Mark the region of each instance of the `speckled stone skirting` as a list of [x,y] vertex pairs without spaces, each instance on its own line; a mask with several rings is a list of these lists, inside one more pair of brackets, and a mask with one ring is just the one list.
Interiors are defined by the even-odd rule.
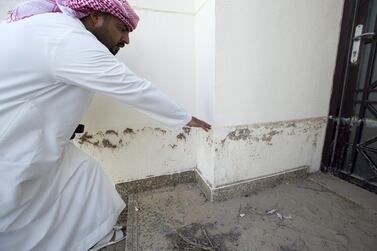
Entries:
[[308,167],[305,166],[270,175],[248,180],[213,188],[206,181],[201,175],[198,171],[195,172],[196,180],[200,188],[209,201],[221,201],[229,199],[235,197],[249,194],[263,189],[270,188],[282,183],[293,182],[291,181],[300,180],[306,178],[308,174]]
[[167,175],[158,176],[146,178],[144,179],[127,182],[117,184],[116,187],[117,190],[123,198],[130,194],[134,194],[137,193],[156,189],[168,186],[175,186],[179,184],[190,183],[195,183],[196,181],[195,173],[192,169],[184,172]]
[[154,177],[128,182],[117,184],[116,188],[123,198],[125,198],[131,194],[137,193],[169,186],[174,186],[185,183],[194,183],[196,182],[209,201],[220,201],[229,199],[235,197],[244,195],[263,189],[272,187],[285,182],[289,182],[307,177],[308,173],[308,167],[305,166],[289,170],[271,175],[248,180],[243,181],[218,187],[213,187],[207,183],[196,169],[189,171],[168,175]]

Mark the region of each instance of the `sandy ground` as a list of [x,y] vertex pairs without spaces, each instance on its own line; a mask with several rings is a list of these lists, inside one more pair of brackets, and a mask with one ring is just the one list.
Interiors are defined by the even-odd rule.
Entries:
[[[336,194],[332,191],[308,179],[296,183],[284,184],[256,193],[222,202],[208,202],[196,184],[186,184],[137,194],[129,196],[128,231],[127,250],[259,250],[303,251],[308,250],[368,250],[373,251],[377,250],[377,212]],[[377,200],[377,195],[364,191],[371,198]]]

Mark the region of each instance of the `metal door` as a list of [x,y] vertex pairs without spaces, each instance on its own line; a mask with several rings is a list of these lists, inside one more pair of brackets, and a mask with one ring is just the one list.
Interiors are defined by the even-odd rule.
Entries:
[[377,193],[377,64],[376,60],[377,30],[377,0],[358,0],[350,1],[346,0],[342,24],[341,39],[348,41],[340,41],[336,71],[334,79],[334,87],[328,127],[323,156],[322,170],[329,171],[342,178]]

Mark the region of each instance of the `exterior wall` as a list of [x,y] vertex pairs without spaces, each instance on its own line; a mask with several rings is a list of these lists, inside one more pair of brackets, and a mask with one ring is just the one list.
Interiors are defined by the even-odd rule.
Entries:
[[[196,98],[197,116],[213,124],[213,120],[215,100],[214,90],[215,86],[215,22],[215,0],[210,0],[204,2],[199,9],[195,18],[195,52],[196,58],[195,62],[196,92]],[[207,138],[212,132],[209,134],[199,130],[197,141],[197,169],[207,181],[211,184],[214,182],[214,158],[215,156],[212,150],[206,142]]]
[[263,1],[237,0],[233,1],[216,0],[216,23],[215,62],[216,68],[214,121],[217,125],[210,140],[215,157],[214,163],[215,175],[212,186],[216,187],[272,174],[307,165],[310,171],[318,171],[322,149],[332,83],[333,72],[335,68],[336,54],[340,28],[343,0],[325,0],[315,1],[307,0]]
[[214,162],[215,172],[213,187],[218,187],[222,186],[271,175],[305,166],[312,172],[318,170],[318,163],[317,161],[320,157],[320,151],[322,148],[322,141],[324,136],[326,119],[321,117],[317,118],[298,120],[293,120],[236,126],[232,126],[220,127],[215,130],[213,138],[207,142],[213,150],[215,154]]
[[114,129],[99,130],[87,130],[85,134],[77,139],[76,143],[79,147],[99,161],[107,174],[113,181],[117,183],[129,181],[167,174],[177,173],[193,169],[196,163],[195,140],[195,131],[188,130],[176,131],[167,130],[156,127],[144,127],[136,129],[121,127],[116,128],[112,127]]
[[[183,131],[169,129],[127,106],[102,95],[96,95],[83,121],[89,134],[95,136],[110,130],[118,132],[120,136],[114,140],[115,149],[105,148],[84,142],[78,145],[84,150],[88,152],[101,163],[106,173],[116,182],[121,182],[180,172],[192,169],[196,166],[195,139],[195,130],[190,134],[184,134],[185,140],[178,139]],[[169,0],[171,1],[129,1],[135,8],[140,18],[139,26],[134,32],[130,33],[130,44],[118,53],[117,57],[138,75],[151,81],[172,97],[192,114],[196,114],[195,71],[195,42],[193,5]],[[132,129],[134,134],[130,135],[120,135],[128,128]],[[108,134],[105,138],[100,136],[99,140],[107,139]],[[123,144],[116,143],[123,138]]]
[[244,125],[267,122],[327,116],[340,29],[343,0],[285,0],[281,1],[271,0],[264,1],[252,0],[216,0],[216,106],[215,113],[216,123],[223,126],[232,125]]
[[[309,166],[311,171],[318,170],[330,97],[343,0],[285,0],[281,1],[233,0],[129,0],[141,18],[138,29],[130,35],[131,43],[116,56],[125,62],[134,72],[156,84],[190,112],[212,123],[214,129],[209,133],[194,129],[172,131],[128,107],[102,95],[97,95],[83,121],[88,132],[76,140],[77,145],[100,162],[109,176],[116,182],[120,182],[185,171],[196,167],[206,181],[213,187],[217,187],[296,168],[300,166]],[[7,10],[22,0],[0,1],[0,14],[3,18]]]

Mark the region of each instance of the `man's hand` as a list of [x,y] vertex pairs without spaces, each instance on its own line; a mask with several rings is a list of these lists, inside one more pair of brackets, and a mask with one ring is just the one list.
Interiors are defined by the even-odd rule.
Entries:
[[192,117],[192,119],[187,125],[187,126],[192,127],[196,127],[201,128],[207,132],[211,129],[211,125],[210,125],[207,123],[203,121],[196,118],[197,117]]

